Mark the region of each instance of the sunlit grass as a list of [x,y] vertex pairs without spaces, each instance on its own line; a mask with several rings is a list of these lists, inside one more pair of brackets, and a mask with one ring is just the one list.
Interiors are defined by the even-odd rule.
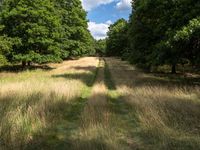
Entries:
[[17,73],[5,72],[0,73],[0,142],[0,149],[24,149],[28,144],[32,142],[35,135],[43,134],[44,129],[47,129],[54,125],[57,122],[62,119],[65,112],[68,111],[66,106],[71,104],[71,102],[77,99],[83,95],[87,95],[89,89],[88,85],[93,80],[95,72],[98,62],[98,58],[84,58],[79,60],[75,61],[64,62],[63,64],[53,65],[54,69],[50,71],[39,70],[31,71],[26,71]]
[[102,58],[99,64],[98,58],[84,58],[74,61],[67,61],[60,64],[49,64],[51,70],[43,70],[39,69],[20,72],[0,72],[0,149],[63,149],[94,150],[96,149],[115,150],[128,149],[126,150],[139,149],[171,149],[169,150],[178,149],[200,149],[200,89],[198,80],[189,79],[187,82],[183,81],[179,77],[166,75],[146,74],[125,62],[112,58],[106,58],[106,64]]

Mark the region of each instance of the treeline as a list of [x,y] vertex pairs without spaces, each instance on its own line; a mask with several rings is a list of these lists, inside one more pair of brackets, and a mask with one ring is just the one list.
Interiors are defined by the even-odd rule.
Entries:
[[24,65],[32,63],[60,62],[64,59],[75,56],[80,56],[88,54],[93,53],[94,40],[87,28],[88,28],[86,16],[87,14],[83,9],[80,0],[3,0],[0,4],[0,64],[4,64],[8,62],[20,62]]
[[176,66],[179,64],[188,64],[192,66],[200,66],[200,1],[196,0],[133,0],[132,5],[133,9],[129,21],[122,19],[118,20],[117,22],[110,26],[108,34],[107,42],[107,55],[112,56],[119,56],[125,59],[127,59],[132,63],[136,64],[141,67],[145,68],[149,70],[153,67],[155,68],[161,65],[170,65],[172,73],[176,73]]

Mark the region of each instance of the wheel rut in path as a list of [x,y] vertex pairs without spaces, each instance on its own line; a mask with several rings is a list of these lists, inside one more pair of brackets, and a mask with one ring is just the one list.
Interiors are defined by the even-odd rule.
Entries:
[[78,132],[76,137],[80,138],[79,139],[75,145],[75,149],[110,149],[112,148],[108,148],[110,144],[108,143],[110,139],[111,135],[110,127],[111,113],[109,107],[107,95],[108,90],[106,86],[104,80],[105,62],[101,57],[100,59],[98,71],[94,85],[91,92],[91,96],[88,99],[88,101],[81,115],[81,121],[80,128]]
[[[106,72],[110,70],[106,65],[105,59],[101,58],[100,57],[100,61],[98,71],[94,85],[92,89],[91,95],[88,99],[87,103],[81,115],[80,127],[75,136],[76,140],[74,147],[74,149],[78,149],[99,150],[97,149],[106,150],[112,150],[127,149],[125,150],[131,149],[130,144],[126,142],[127,136],[126,125],[124,124],[124,120],[120,120],[119,114],[115,113],[113,109],[113,105],[111,101],[110,93],[115,92],[116,94],[116,90],[112,91],[109,88],[108,84],[105,80],[111,80],[111,77],[106,76]],[[120,97],[116,97],[116,99],[118,98]]]

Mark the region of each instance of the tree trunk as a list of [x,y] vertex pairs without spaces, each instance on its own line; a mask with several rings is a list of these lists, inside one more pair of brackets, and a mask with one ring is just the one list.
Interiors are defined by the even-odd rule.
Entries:
[[171,72],[172,74],[176,74],[176,64],[172,64],[172,68]]
[[22,67],[24,68],[26,65],[26,61],[22,61]]
[[28,61],[28,66],[31,66],[31,61]]
[[150,73],[152,68],[152,66],[150,65],[148,65],[147,68],[146,68],[148,73]]

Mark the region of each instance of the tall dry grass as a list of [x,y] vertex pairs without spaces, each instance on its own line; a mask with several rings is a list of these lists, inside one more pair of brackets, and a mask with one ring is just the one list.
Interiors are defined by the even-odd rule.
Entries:
[[150,74],[146,74],[133,67],[127,63],[113,58],[106,58],[107,62],[118,92],[122,96],[121,102],[130,107],[128,115],[127,128],[134,139],[136,139],[138,145],[138,149],[168,149],[172,150],[181,149],[193,149],[195,150],[200,149],[200,88],[196,80],[193,80],[185,82],[187,79],[180,81],[179,77],[171,79],[164,77],[160,77]]
[[73,136],[76,140],[76,142],[74,142],[74,148],[72,149],[86,149],[90,150],[101,149],[106,149],[108,144],[106,143],[112,136],[110,125],[110,119],[111,113],[109,109],[107,98],[107,89],[104,83],[104,62],[105,61],[101,60],[99,66],[98,72],[96,80],[92,89],[91,95],[81,115],[81,121],[79,129],[77,130],[75,135]]
[[104,79],[105,81],[105,72],[104,74],[105,68],[105,63],[102,59],[100,62],[99,70],[97,76],[96,81],[93,87],[91,94],[83,111],[81,114],[81,119],[80,126],[76,132],[75,132],[73,137],[75,142],[74,143],[73,142],[74,146],[72,149],[81,150],[112,150],[129,149],[127,145],[123,142],[123,140],[126,135],[121,127],[121,123],[117,116],[113,111],[109,102],[110,97],[109,96],[109,90],[106,85]]
[[[39,69],[35,70],[16,73],[8,72],[0,72],[0,149],[76,149],[90,150],[101,149],[115,150],[128,149],[172,150],[175,149],[200,149],[200,89],[198,80],[194,79],[185,81],[178,78],[172,78],[150,74],[146,74],[125,62],[112,58],[106,58],[106,66],[103,60],[100,61],[99,67],[97,75],[95,75],[97,66],[99,62],[97,58],[84,58],[74,61],[67,61],[60,64],[48,64],[52,69],[47,71]],[[96,76],[96,81],[93,87],[93,81]]]
[[53,69],[48,71],[41,70],[27,71],[17,73],[7,72],[1,72],[0,75],[0,144],[0,149],[25,149],[28,144],[32,142],[35,135],[39,135],[43,133],[44,129],[47,129],[54,125],[57,121],[61,120],[63,116],[66,111],[68,105],[73,101],[87,93],[90,90],[87,90],[91,81],[94,77],[94,75],[98,62],[98,58],[83,58],[79,60],[63,62],[62,64],[52,64],[48,65]]

